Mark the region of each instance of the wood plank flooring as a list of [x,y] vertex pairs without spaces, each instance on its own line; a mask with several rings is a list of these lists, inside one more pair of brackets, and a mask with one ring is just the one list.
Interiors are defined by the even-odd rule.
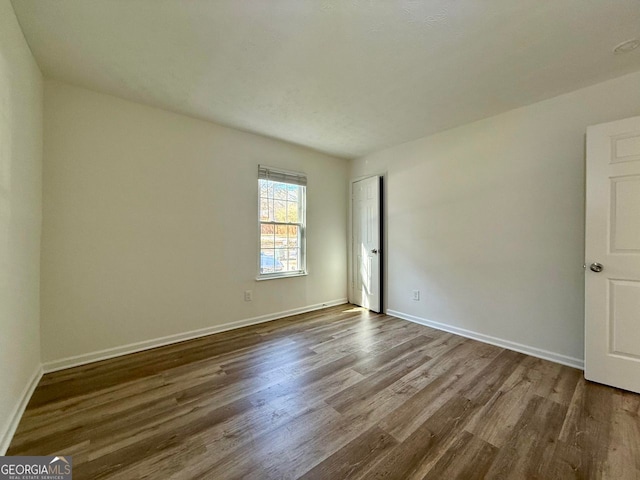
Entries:
[[395,479],[640,479],[640,396],[586,381],[578,370],[346,305],[322,310],[45,375],[33,395],[9,450],[8,455],[73,455],[74,479]]

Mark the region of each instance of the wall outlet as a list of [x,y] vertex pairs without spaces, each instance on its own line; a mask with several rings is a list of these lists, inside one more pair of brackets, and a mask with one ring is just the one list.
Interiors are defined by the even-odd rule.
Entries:
[[418,290],[414,290],[413,292],[412,299],[415,301],[419,301],[420,299],[420,291]]
[[244,293],[244,298],[245,302],[249,302],[252,301],[252,290],[246,290]]

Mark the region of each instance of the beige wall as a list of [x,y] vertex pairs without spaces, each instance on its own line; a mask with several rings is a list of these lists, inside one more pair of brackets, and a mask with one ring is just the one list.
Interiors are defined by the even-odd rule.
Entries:
[[[346,229],[348,162],[292,145],[52,81],[45,82],[45,115],[44,210],[42,262],[42,310],[43,358],[46,362],[259,316],[346,298]],[[256,282],[258,237],[257,216],[257,164],[305,172],[308,176],[308,276]],[[253,302],[244,302],[244,290],[253,290]]]
[[[640,74],[633,74],[366,156],[352,162],[351,177],[386,172],[387,246],[387,309],[548,351],[579,361],[583,358],[584,174],[584,147],[586,126],[640,114]],[[420,302],[411,300],[412,290],[421,290]]]
[[0,0],[0,455],[5,452],[11,431],[15,426],[12,422],[31,379],[38,371],[40,364],[39,301],[39,273],[41,214],[42,114],[42,80],[40,72],[28,48],[8,0]]

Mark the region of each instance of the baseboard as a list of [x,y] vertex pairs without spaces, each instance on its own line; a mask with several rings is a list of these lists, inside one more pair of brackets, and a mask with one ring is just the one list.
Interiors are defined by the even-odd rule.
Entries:
[[347,299],[343,298],[289,310],[235,321],[191,331],[167,336],[84,354],[44,363],[43,367],[44,373],[48,373],[112,358],[155,348],[230,330],[271,321],[285,317],[322,309],[328,307],[347,303]]
[[9,422],[0,434],[0,456],[5,455],[29,401],[43,374],[43,368],[39,364],[31,376],[20,397],[18,402],[9,416]]
[[507,340],[487,335],[477,332],[433,321],[394,310],[387,310],[388,315],[396,317],[426,326],[490,344],[554,362],[583,370],[584,368],[584,360],[549,351]]

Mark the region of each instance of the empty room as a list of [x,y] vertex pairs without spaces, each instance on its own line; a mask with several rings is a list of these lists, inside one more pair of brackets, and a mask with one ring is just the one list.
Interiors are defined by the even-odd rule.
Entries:
[[82,479],[640,479],[640,3],[631,0],[0,0],[0,479]]

